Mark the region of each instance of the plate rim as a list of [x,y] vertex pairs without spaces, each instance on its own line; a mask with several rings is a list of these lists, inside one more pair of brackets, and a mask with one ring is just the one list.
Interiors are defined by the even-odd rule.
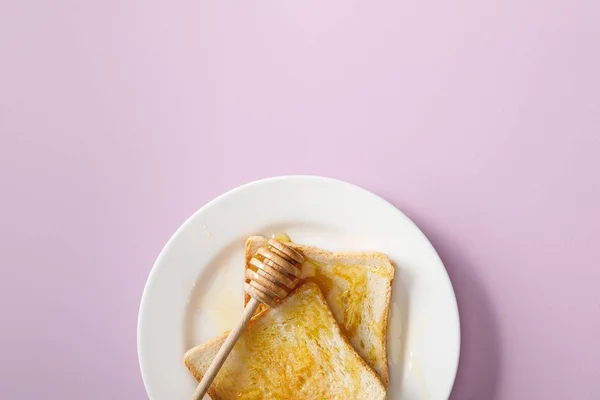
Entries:
[[279,181],[294,180],[315,180],[340,185],[345,185],[358,190],[369,196],[405,220],[417,230],[429,245],[441,268],[445,283],[450,289],[452,300],[453,309],[456,315],[456,325],[457,333],[456,354],[453,361],[452,376],[446,391],[446,398],[450,397],[454,387],[461,357],[462,335],[460,312],[454,287],[447,270],[439,254],[429,239],[416,223],[396,206],[381,196],[359,185],[341,179],[318,175],[304,174],[290,174],[263,178],[244,183],[226,191],[207,202],[187,217],[168,239],[156,258],[145,282],[138,310],[136,329],[136,347],[140,372],[146,394],[150,396],[148,388],[148,374],[145,370],[140,343],[141,342],[143,313],[149,287],[156,278],[161,260],[178,237],[198,214],[204,213],[215,204],[252,186]]

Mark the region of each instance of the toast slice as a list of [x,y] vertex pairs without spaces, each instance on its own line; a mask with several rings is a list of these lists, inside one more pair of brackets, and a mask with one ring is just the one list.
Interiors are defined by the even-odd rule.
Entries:
[[[324,294],[335,319],[355,350],[378,375],[386,388],[389,384],[389,374],[386,342],[388,311],[394,274],[394,268],[387,255],[372,252],[364,253],[334,253],[313,247],[292,243],[285,243],[291,247],[302,253],[307,261],[302,267],[302,273],[305,281],[316,283]],[[268,239],[260,235],[247,238],[245,252],[245,266],[250,269],[250,260],[261,246],[265,245]],[[268,307],[261,304],[259,312]],[[245,305],[251,297],[245,295]]]
[[[313,283],[305,283],[298,287],[275,308],[266,310],[251,320],[207,392],[213,400],[287,399],[363,399],[368,400],[385,399],[386,390],[376,374],[353,349],[344,337],[329,308],[318,286]],[[227,336],[227,332],[222,336],[188,351],[184,357],[185,365],[199,382]]]

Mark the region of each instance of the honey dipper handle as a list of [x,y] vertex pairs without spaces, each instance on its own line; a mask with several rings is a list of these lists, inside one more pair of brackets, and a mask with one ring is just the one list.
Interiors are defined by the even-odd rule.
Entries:
[[212,382],[220,369],[226,360],[230,352],[238,340],[245,327],[252,317],[260,304],[256,299],[251,298],[244,310],[242,319],[235,328],[232,329],[216,355],[208,369],[204,375],[193,397],[193,400],[201,400],[206,393]]

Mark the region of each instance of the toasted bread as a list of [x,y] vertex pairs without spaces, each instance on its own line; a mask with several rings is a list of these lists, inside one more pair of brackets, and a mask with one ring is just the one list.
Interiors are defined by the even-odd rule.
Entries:
[[[369,400],[384,399],[386,391],[376,374],[353,349],[341,332],[318,286],[312,283],[305,283],[298,287],[276,307],[265,311],[254,317],[246,328],[210,387],[208,394],[215,400],[286,399],[315,399],[319,398]],[[225,333],[212,341],[189,350],[184,357],[185,365],[199,382],[229,333]]]
[[[304,281],[317,283],[325,296],[335,319],[353,347],[372,369],[376,371],[385,387],[389,386],[389,375],[386,343],[388,311],[391,293],[391,285],[394,275],[394,268],[387,256],[380,253],[334,253],[316,248],[293,243],[286,244],[302,253],[307,261],[303,266]],[[245,252],[246,268],[250,268],[250,260],[256,253],[258,249],[266,243],[267,239],[261,236],[252,236],[247,239]],[[249,296],[245,295],[245,304],[249,300]],[[266,308],[262,304],[259,312]]]

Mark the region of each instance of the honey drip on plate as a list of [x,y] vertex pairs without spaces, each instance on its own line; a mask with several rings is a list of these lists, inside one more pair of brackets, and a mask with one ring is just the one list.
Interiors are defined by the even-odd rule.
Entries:
[[277,232],[270,236],[273,238],[283,243],[291,243],[291,239],[290,238],[286,233],[282,232]]

